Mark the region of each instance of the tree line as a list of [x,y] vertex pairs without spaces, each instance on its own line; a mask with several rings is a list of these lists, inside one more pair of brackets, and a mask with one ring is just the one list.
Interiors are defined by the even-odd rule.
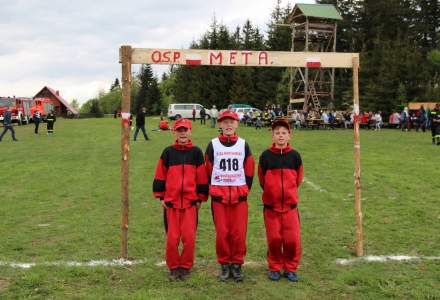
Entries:
[[[359,52],[361,61],[360,83],[361,109],[387,112],[400,109],[411,101],[440,101],[440,5],[438,0],[389,0],[385,1],[365,0],[319,0],[323,4],[335,4],[344,19],[338,22],[337,45],[337,52]],[[171,66],[169,71],[163,74],[160,81],[154,76],[151,66],[144,64],[132,82],[132,112],[144,106],[149,114],[165,113],[169,102],[196,102],[208,107],[215,105],[221,108],[225,107],[230,103],[246,103],[262,108],[268,104],[276,104],[287,105],[289,96],[289,70],[285,68],[271,68],[204,66]],[[293,7],[289,4],[282,6],[281,1],[277,0],[269,16],[266,32],[263,32],[248,19],[243,25],[232,29],[213,18],[206,32],[197,40],[191,42],[190,49],[200,49],[290,51],[291,43],[291,28],[276,25],[285,22]],[[86,102],[81,108],[81,112],[96,113],[110,113],[119,109],[122,95],[119,82],[117,78],[109,91],[101,92],[97,97]],[[336,71],[335,96],[334,106],[338,109],[348,108],[352,101],[351,71],[342,69]]]

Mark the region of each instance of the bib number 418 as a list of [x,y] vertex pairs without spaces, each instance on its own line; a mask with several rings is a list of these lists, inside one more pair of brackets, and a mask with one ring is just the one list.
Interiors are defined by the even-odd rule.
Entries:
[[230,159],[221,159],[220,162],[220,169],[224,171],[232,171],[230,170],[238,171],[239,167],[239,163],[238,159],[232,159],[228,158]]

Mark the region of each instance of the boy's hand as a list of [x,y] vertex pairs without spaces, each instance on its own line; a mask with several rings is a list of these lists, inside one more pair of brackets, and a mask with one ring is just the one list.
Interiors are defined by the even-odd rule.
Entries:
[[166,209],[167,207],[164,200],[160,200],[161,204],[163,207],[164,208]]
[[201,207],[201,203],[199,200],[196,204],[197,209],[199,209]]

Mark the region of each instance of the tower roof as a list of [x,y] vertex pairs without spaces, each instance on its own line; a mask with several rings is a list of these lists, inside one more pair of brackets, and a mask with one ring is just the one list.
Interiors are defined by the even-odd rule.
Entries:
[[334,5],[330,4],[308,4],[300,3],[296,4],[288,18],[288,23],[292,23],[299,17],[307,17],[323,19],[342,20],[342,17]]

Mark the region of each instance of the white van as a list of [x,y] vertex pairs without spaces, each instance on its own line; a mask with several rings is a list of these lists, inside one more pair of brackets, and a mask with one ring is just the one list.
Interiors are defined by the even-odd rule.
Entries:
[[[168,108],[168,118],[172,119],[172,120],[180,118],[186,118],[190,119],[193,118],[192,113],[194,106],[196,110],[196,118],[200,118],[200,111],[203,107],[202,105],[195,103],[176,103],[174,104],[170,104]],[[206,116],[208,120],[211,116],[210,110],[205,108]]]

